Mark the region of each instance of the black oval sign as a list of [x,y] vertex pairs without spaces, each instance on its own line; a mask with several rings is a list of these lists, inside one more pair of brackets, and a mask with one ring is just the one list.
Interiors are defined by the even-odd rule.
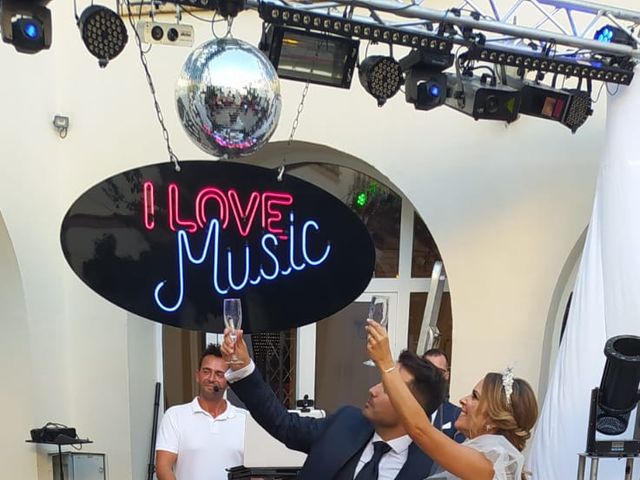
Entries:
[[118,174],[92,187],[71,206],[62,223],[61,241],[64,254],[71,267],[86,284],[103,297],[129,311],[155,321],[189,329],[219,332],[223,331],[222,306],[224,298],[242,298],[243,329],[248,332],[278,331],[314,322],[338,311],[353,301],[366,287],[372,275],[375,261],[374,247],[366,227],[352,211],[334,196],[311,184],[286,174],[280,183],[274,171],[259,167],[225,162],[183,161],[181,173],[168,163],[143,167]]

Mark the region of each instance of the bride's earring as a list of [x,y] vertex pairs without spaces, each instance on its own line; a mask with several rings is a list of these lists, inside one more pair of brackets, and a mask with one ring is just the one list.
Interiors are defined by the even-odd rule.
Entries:
[[485,427],[486,432],[490,432],[493,427],[492,425],[487,424]]

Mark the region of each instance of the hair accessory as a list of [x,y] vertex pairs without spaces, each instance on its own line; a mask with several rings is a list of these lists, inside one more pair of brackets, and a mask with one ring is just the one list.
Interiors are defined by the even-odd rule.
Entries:
[[512,367],[507,367],[502,374],[502,384],[505,392],[507,404],[510,405],[511,403],[511,397],[513,390],[513,383],[514,379],[512,371]]

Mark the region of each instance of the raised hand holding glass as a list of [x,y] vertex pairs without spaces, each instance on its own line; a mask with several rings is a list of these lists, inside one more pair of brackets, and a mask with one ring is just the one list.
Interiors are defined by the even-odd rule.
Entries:
[[[238,298],[230,298],[224,299],[223,306],[223,314],[225,326],[231,330],[229,337],[233,344],[235,350],[235,344],[237,340],[237,335],[236,330],[241,329],[242,319],[242,313],[241,300]],[[233,364],[242,363],[234,353],[228,363]]]
[[[378,322],[382,327],[387,328],[388,320],[388,297],[384,296],[372,296],[369,305],[367,318]],[[370,359],[363,362],[364,365],[371,366],[375,366],[374,362]]]

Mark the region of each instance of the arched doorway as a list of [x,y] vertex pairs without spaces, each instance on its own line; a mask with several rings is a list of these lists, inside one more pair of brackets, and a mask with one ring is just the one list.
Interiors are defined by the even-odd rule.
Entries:
[[[286,152],[288,174],[299,177],[328,191],[352,209],[368,227],[376,248],[376,264],[374,276],[362,296],[341,311],[317,323],[286,333],[274,334],[266,342],[272,358],[263,363],[261,370],[285,404],[293,409],[296,400],[306,395],[316,400],[317,406],[330,412],[342,404],[363,404],[366,399],[368,386],[379,381],[376,370],[363,365],[366,355],[364,325],[368,303],[372,295],[383,295],[389,298],[389,335],[395,354],[406,348],[415,351],[425,314],[434,264],[442,259],[428,228],[411,203],[391,181],[364,161],[329,147],[295,141],[289,146],[285,143],[273,143],[249,159],[251,163],[267,167],[278,168]],[[440,332],[439,345],[450,357],[452,342],[452,321],[450,296],[445,282],[437,313],[438,328]],[[278,365],[279,372],[269,371],[269,365]],[[278,361],[276,351],[282,355]]]
[[[410,202],[392,182],[364,161],[328,147],[302,142],[278,142],[270,144],[254,155],[241,161],[274,169],[275,176],[285,154],[287,159],[286,172],[322,188],[339,199],[355,212],[368,227],[376,249],[376,263],[374,276],[363,294],[343,310],[315,324],[284,332],[254,335],[252,341],[256,364],[283,403],[290,408],[295,408],[297,400],[306,395],[315,400],[318,407],[330,412],[342,404],[364,404],[369,386],[379,381],[376,369],[362,365],[366,357],[364,326],[368,303],[373,295],[389,297],[389,334],[395,354],[404,349],[416,350],[431,286],[431,276],[435,263],[442,260],[436,244],[427,226]],[[190,401],[196,391],[192,379],[199,353],[206,342],[220,340],[216,335],[179,331],[164,326],[164,374],[167,406]],[[451,304],[447,285],[444,281],[435,316],[440,334],[438,346],[451,357],[452,335]],[[177,365],[183,365],[180,373],[175,370]]]
[[546,322],[542,352],[539,383],[539,398],[544,398],[549,380],[553,371],[569,312],[572,296],[585,243],[588,227],[587,225],[569,253],[558,278],[556,284],[550,304]]

